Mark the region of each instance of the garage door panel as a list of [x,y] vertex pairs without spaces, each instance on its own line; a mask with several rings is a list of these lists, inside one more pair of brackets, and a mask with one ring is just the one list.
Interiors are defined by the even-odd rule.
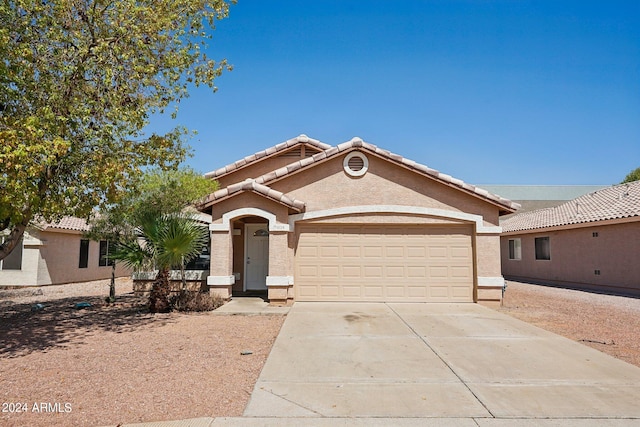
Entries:
[[311,280],[315,279],[321,275],[317,274],[319,273],[319,266],[309,265],[302,265],[304,266],[300,266],[299,271],[298,269],[300,278],[305,279],[311,279]]
[[340,256],[340,250],[339,246],[335,245],[337,246],[323,246],[319,248],[320,257],[325,258],[339,258]]
[[383,289],[382,285],[378,285],[374,286],[364,286],[364,297],[370,297],[379,298],[383,296]]
[[447,266],[431,266],[429,269],[429,278],[433,280],[438,280],[447,279],[449,276],[449,267]]
[[321,277],[329,279],[335,278],[339,278],[340,276],[339,269],[340,271],[339,266],[327,266],[325,265],[320,268]]
[[470,258],[471,256],[471,248],[464,246],[454,246],[450,248],[450,257],[453,258],[460,258],[466,260]]
[[406,257],[409,258],[420,258],[421,260],[425,258],[427,254],[427,248],[424,246],[416,246],[410,245],[412,246],[407,246],[406,253]]
[[361,256],[361,247],[359,246],[354,246],[348,245],[350,246],[342,246],[342,257],[345,258],[360,258]]
[[300,258],[316,258],[318,255],[318,250],[319,248],[315,246],[305,246],[299,248],[297,255]]
[[384,278],[383,271],[383,267],[381,266],[369,266],[365,265],[363,269],[365,279],[380,279]]
[[359,279],[362,277],[361,270],[361,266],[357,265],[359,266],[342,266],[342,277],[346,279]]
[[368,245],[363,248],[363,254],[365,258],[370,258],[368,259],[375,258],[381,260],[383,257],[383,247],[381,246],[368,246]]
[[340,287],[336,285],[337,286],[329,286],[323,285],[325,286],[318,286],[316,287],[320,289],[320,295],[323,297],[339,297],[340,293]]
[[431,259],[435,259],[438,258],[443,259],[447,259],[448,257],[449,252],[447,247],[445,246],[429,246],[428,249],[428,254]]
[[458,227],[403,226],[325,226],[302,226],[296,250],[295,275],[296,299],[303,301],[449,301],[454,302],[473,301],[473,266],[470,228]]
[[470,290],[467,286],[463,285],[461,286],[457,286],[453,285],[455,286],[451,286],[451,293],[452,297],[459,299],[472,298],[472,293],[471,295]]
[[425,266],[407,266],[406,272],[407,271],[406,277],[410,279],[426,279],[427,275],[427,267]]
[[387,259],[394,258],[402,259],[405,255],[405,251],[403,246],[397,245],[399,246],[386,246],[385,251],[385,255]]
[[386,275],[385,277],[389,279],[400,279],[405,277],[405,270],[404,266],[387,266],[386,269]]
[[452,266],[450,269],[451,273],[450,277],[455,279],[456,278],[465,279],[469,277],[472,273],[470,267],[466,266]]

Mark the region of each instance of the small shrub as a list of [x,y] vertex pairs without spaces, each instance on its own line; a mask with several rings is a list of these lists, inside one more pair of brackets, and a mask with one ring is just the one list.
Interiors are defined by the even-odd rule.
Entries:
[[224,300],[217,296],[211,296],[208,292],[192,291],[185,291],[183,290],[170,298],[170,302],[171,310],[185,312],[196,312],[211,311],[219,307],[224,304]]

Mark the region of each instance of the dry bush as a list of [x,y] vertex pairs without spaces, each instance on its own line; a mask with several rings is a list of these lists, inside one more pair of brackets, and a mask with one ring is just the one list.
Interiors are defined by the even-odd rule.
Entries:
[[170,297],[169,303],[170,303],[171,310],[183,312],[196,312],[211,311],[223,305],[225,301],[218,296],[209,294],[209,292],[192,291],[184,290]]

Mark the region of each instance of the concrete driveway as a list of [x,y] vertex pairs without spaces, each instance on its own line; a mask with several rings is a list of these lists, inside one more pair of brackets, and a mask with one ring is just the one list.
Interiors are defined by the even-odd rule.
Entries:
[[499,425],[511,418],[608,418],[613,422],[623,421],[640,424],[640,369],[590,348],[476,304],[296,303],[291,309],[260,376],[245,412],[244,417],[343,417],[462,418],[473,419],[473,425]]

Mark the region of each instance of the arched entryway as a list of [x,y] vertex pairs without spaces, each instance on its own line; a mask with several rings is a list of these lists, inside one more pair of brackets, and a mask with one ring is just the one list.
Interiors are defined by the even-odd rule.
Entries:
[[235,278],[235,282],[232,288],[232,296],[251,294],[267,295],[267,277],[269,273],[269,230],[268,223],[264,218],[252,216],[237,219],[233,221],[233,270]]

